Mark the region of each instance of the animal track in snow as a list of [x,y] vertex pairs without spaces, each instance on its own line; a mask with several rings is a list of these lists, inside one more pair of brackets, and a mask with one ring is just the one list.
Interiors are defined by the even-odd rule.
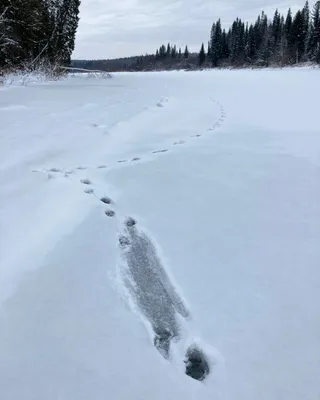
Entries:
[[110,217],[114,217],[115,215],[115,211],[111,210],[106,210],[105,213],[106,216]]
[[90,188],[87,189],[86,190],[85,188],[84,193],[89,194],[93,194],[94,193],[94,189]]
[[159,150],[156,150],[151,153],[155,154],[160,153],[164,153],[168,151],[168,149],[163,149]]
[[[62,168],[53,167],[53,168],[46,170],[32,170],[32,172],[41,172],[46,173],[49,179],[57,177],[52,174],[62,173],[65,178],[69,178],[69,175],[74,174],[73,170],[65,170]],[[218,120],[214,123],[212,127],[208,128],[207,131],[212,131],[221,126],[226,117],[226,113],[224,108],[221,103],[215,100],[211,100],[220,107],[220,116]],[[105,164],[101,164],[90,168],[86,166],[80,165],[74,168],[76,170],[82,170],[105,169],[109,167]],[[165,153],[169,151],[169,149],[160,149],[152,151],[152,154],[156,154]],[[171,144],[174,146],[186,144],[184,140],[177,140]],[[128,163],[129,160],[125,159],[120,159],[115,163],[121,164]],[[139,161],[143,158],[139,157],[135,157],[130,160],[131,163]],[[190,136],[192,138],[199,138],[203,135],[199,134],[195,134]],[[102,127],[105,125],[101,125],[94,123],[90,126],[97,127]],[[162,99],[161,104],[168,102],[168,99]],[[88,185],[92,182],[85,182],[88,180],[83,180],[82,183]],[[88,191],[85,192],[88,193]]]
[[83,184],[87,185],[91,185],[92,183],[89,179],[85,178],[86,179],[82,179],[79,181]]
[[128,247],[131,243],[129,239],[125,236],[121,235],[118,240],[119,240],[119,243],[120,247],[124,249],[124,248]]
[[209,362],[206,356],[203,351],[196,346],[190,346],[186,353],[186,357],[185,361],[186,367],[185,373],[189,376],[196,380],[203,381],[207,376],[210,372]]
[[169,98],[162,98],[156,105],[161,108],[165,106],[164,105],[166,102],[167,104],[169,100],[167,99]]
[[185,141],[181,140],[174,142],[173,145],[181,145],[185,144]]
[[[129,296],[140,312],[149,322],[153,332],[151,342],[157,351],[170,362],[178,354],[175,350],[176,346],[188,348],[185,354],[181,353],[179,362],[185,363],[185,375],[202,382],[212,371],[207,357],[202,349],[196,346],[184,346],[183,341],[191,335],[186,331],[190,313],[184,302],[180,296],[174,283],[167,272],[156,247],[148,235],[142,230],[136,218],[128,217],[122,223],[123,228],[118,236],[118,248],[124,260],[121,275],[123,284],[127,291]],[[100,203],[111,207],[103,210],[105,216],[109,218],[115,218],[118,223],[117,213],[113,208],[114,202],[109,196],[98,196],[95,189],[100,189],[87,177],[76,181],[86,186],[84,192],[91,195]]]
[[47,171],[57,173],[62,172],[62,170],[57,168],[52,168]]
[[114,202],[108,197],[102,197],[101,199],[100,197],[100,201],[105,204],[111,204]]
[[130,228],[136,225],[137,223],[135,219],[131,217],[128,217],[125,222],[125,225],[129,228]]

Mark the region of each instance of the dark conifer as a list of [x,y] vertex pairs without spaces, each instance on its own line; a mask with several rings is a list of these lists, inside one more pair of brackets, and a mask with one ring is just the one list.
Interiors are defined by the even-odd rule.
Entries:
[[199,64],[201,67],[204,63],[206,58],[205,48],[204,50],[204,45],[203,42],[199,53]]

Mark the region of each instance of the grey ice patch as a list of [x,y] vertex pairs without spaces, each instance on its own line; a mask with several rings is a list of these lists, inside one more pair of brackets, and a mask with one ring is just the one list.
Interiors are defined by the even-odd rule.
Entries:
[[123,253],[127,263],[128,269],[127,279],[124,282],[138,307],[149,321],[155,334],[154,341],[154,345],[165,358],[168,358],[170,354],[170,344],[171,340],[178,340],[180,336],[180,326],[178,318],[178,313],[185,318],[188,317],[189,313],[182,300],[175,289],[168,276],[159,258],[155,247],[147,235],[141,232],[136,229],[136,221],[131,218],[125,222],[127,234],[119,238],[120,246],[124,251]]

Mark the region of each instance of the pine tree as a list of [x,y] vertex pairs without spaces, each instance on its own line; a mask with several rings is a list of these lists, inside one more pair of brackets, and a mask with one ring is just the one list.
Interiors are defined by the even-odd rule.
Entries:
[[229,46],[228,41],[227,32],[226,34],[225,28],[222,33],[221,46],[221,59],[225,60],[229,58],[230,54]]
[[181,59],[182,55],[181,47],[179,47],[178,58]]
[[177,50],[176,45],[174,45],[171,50],[171,58],[175,59],[177,56]]
[[245,55],[245,26],[241,19],[237,18],[234,22],[231,29],[231,35],[230,33],[231,39],[230,49],[231,61],[232,63],[239,64],[244,61]]
[[295,62],[297,63],[301,61],[304,51],[305,40],[304,35],[304,20],[302,12],[298,10],[294,18],[292,25],[291,34],[292,44],[292,48],[294,52],[295,56]]
[[208,48],[208,57],[210,53],[210,55],[211,61],[213,65],[213,50],[215,46],[215,40],[216,28],[216,24],[214,23],[213,22],[210,34],[210,38]]
[[289,8],[285,23],[285,33],[288,46],[291,46],[292,42],[292,22],[293,24],[291,8]]
[[212,64],[214,67],[217,66],[218,62],[221,58],[222,54],[222,32],[221,23],[220,19],[219,19],[216,24],[213,24],[211,32],[210,52]]
[[61,62],[66,64],[70,63],[70,58],[75,45],[75,36],[78,25],[79,19],[78,15],[79,13],[80,0],[53,0],[53,8],[56,12],[55,25],[56,34],[55,35],[55,39],[53,42],[53,50],[56,54],[56,58]]
[[254,29],[253,25],[250,25],[248,32],[248,38],[246,46],[246,60],[252,63],[256,56],[256,49],[255,38]]
[[186,46],[185,49],[184,54],[184,58],[187,59],[189,58],[189,53],[188,46]]
[[159,50],[159,56],[161,59],[165,58],[166,54],[166,47],[163,45],[162,45]]
[[320,1],[317,1],[314,6],[311,15],[311,19],[310,28],[307,41],[307,50],[308,58],[313,61],[320,63]]
[[281,20],[281,32],[280,36],[279,53],[279,58],[280,66],[283,66],[285,63],[285,54],[287,46],[285,31],[285,25],[284,18],[282,15]]
[[304,7],[302,11],[303,23],[303,38],[304,44],[303,55],[303,59],[306,60],[307,60],[308,57],[307,52],[307,45],[309,32],[310,16],[310,11],[309,4],[308,0],[307,0]]
[[74,50],[75,36],[79,19],[78,17],[80,0],[1,0],[0,9],[0,14],[2,21],[0,19],[0,66],[15,67],[27,65],[31,68],[44,61],[53,63],[62,62],[69,63],[72,52]]
[[275,49],[276,49],[280,41],[281,33],[281,17],[277,9],[274,16],[272,26],[272,34],[273,42]]
[[260,29],[261,41],[259,50],[258,54],[259,58],[259,64],[262,66],[266,66],[269,64],[269,60],[273,53],[272,52],[272,44],[271,35],[272,26],[269,25],[267,15],[263,12],[262,11],[261,18]]
[[201,67],[204,63],[206,58],[205,48],[204,50],[204,45],[203,42],[199,53],[199,64]]
[[38,55],[44,37],[43,32],[44,27],[43,22],[43,14],[45,11],[42,0],[10,0],[12,1],[3,0],[0,9],[0,14],[2,17],[2,24],[0,21],[0,29],[3,33],[0,33],[0,59],[2,64],[12,67],[18,66],[31,61]]
[[6,65],[7,59],[11,51],[11,47],[14,48],[18,45],[13,38],[12,25],[10,21],[12,17],[12,7],[9,0],[3,0],[0,5],[0,68]]
[[169,57],[171,56],[171,47],[170,43],[168,43],[166,52],[166,56]]

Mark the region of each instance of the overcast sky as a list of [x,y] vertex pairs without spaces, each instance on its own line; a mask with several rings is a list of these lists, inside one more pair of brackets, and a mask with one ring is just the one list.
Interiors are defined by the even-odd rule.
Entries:
[[304,1],[297,0],[293,3],[283,0],[148,0],[82,0],[80,10],[80,22],[77,35],[76,46],[73,57],[79,59],[101,59],[152,53],[162,44],[168,42],[184,47],[187,43],[191,50],[199,50],[201,43],[208,41],[210,29],[214,21],[221,18],[224,27],[228,28],[232,22],[237,16],[244,20],[253,21],[263,9],[271,18],[276,8],[285,13],[290,6],[294,11],[299,7],[303,7]]

